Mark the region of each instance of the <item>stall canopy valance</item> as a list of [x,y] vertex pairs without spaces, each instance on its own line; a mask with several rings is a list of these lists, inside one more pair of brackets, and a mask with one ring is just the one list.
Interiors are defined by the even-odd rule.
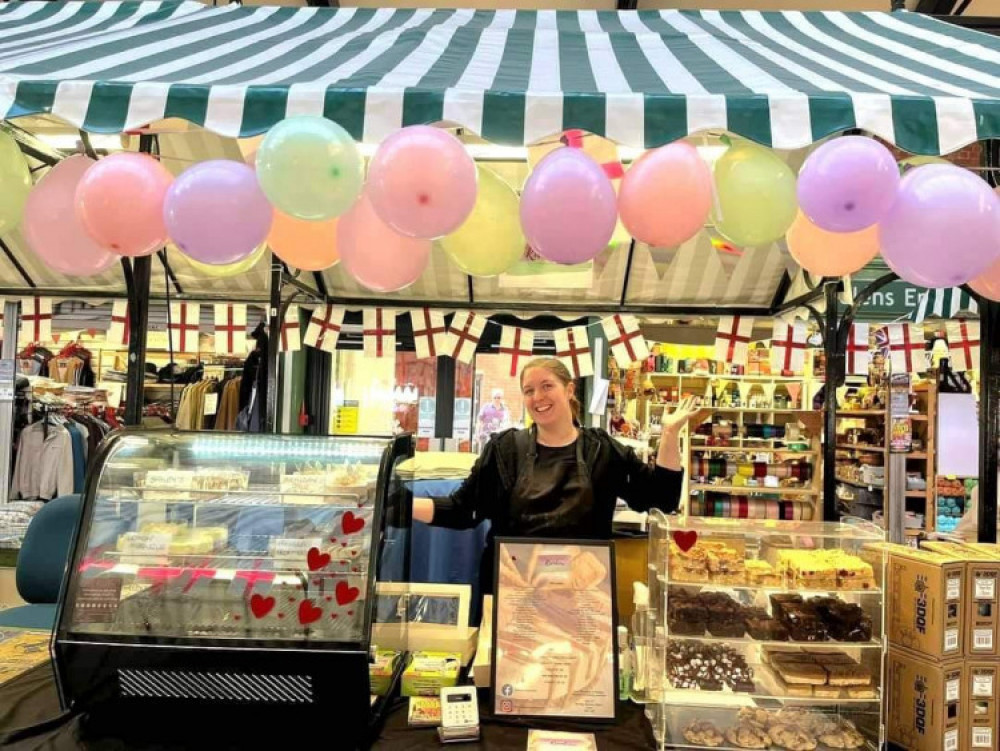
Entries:
[[705,129],[725,129],[777,148],[797,148],[848,128],[862,128],[915,153],[946,153],[979,139],[1000,137],[1000,40],[912,13],[644,11],[551,11],[316,8],[209,6],[194,2],[22,2],[0,4],[0,118],[50,111],[76,126],[98,132],[119,132],[167,117],[181,117],[225,136],[254,136],[290,114],[324,114],[342,124],[358,139],[374,143],[401,125],[445,121],[464,126],[492,142],[524,145],[568,128],[581,128],[633,147],[653,147]]

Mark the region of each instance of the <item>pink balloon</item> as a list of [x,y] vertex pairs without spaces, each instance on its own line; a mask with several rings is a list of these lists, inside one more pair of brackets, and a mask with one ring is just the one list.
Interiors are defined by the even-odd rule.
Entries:
[[712,177],[711,172],[694,147],[686,142],[675,142],[644,154],[626,173],[619,190],[618,205],[623,225],[635,239],[652,246],[661,247],[674,247],[694,237],[705,225],[712,206]]
[[538,164],[526,182],[521,198],[520,213],[522,228],[530,246],[544,258],[561,264],[577,264],[593,259],[609,244],[617,222],[617,202],[614,187],[600,166],[580,149],[564,147],[550,152]]
[[342,264],[349,274],[365,287],[378,292],[394,292],[409,286],[419,278],[428,264],[431,246],[430,240],[410,238],[399,235],[384,223],[375,212],[367,192],[363,192],[352,208],[339,219],[337,230],[337,243]]
[[475,163],[459,140],[446,131],[434,127],[419,125],[404,128],[392,134],[381,143],[370,163],[366,189],[374,209],[382,220],[398,233],[410,237],[432,239],[447,235],[459,228],[468,217],[475,205],[477,193],[477,173]]
[[56,164],[31,191],[26,202],[22,230],[28,244],[50,269],[71,276],[91,276],[102,272],[119,262],[120,257],[102,247],[85,231],[74,210],[76,192],[79,182],[96,161],[79,154],[65,159]]
[[1000,302],[1000,261],[997,261],[984,272],[968,282],[970,288],[981,296],[994,301]]
[[950,164],[930,164],[915,168],[903,176],[895,203],[879,225],[880,248],[884,259],[891,269],[906,281],[926,287],[946,287],[962,285],[982,273],[1000,258],[1000,200],[989,185],[974,173]]
[[149,255],[163,247],[168,237],[163,217],[163,203],[172,179],[171,173],[155,159],[147,155],[121,151],[102,159],[83,175],[76,192],[76,213],[88,234],[102,246],[121,256],[135,257]]
[[182,252],[199,262],[216,265],[232,264],[248,256],[266,239],[272,224],[273,210],[258,183],[254,169],[240,162],[225,160],[212,160],[197,164],[183,172],[171,185],[164,204],[164,220],[170,237]]

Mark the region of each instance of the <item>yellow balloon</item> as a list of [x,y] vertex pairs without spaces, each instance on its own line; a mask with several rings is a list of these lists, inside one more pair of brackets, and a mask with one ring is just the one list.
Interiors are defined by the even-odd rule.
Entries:
[[929,156],[915,156],[904,159],[899,162],[900,174],[904,174],[912,169],[921,166],[932,164],[952,164],[947,160],[941,157]]
[[468,275],[478,277],[498,276],[523,257],[526,243],[520,226],[519,199],[515,190],[491,170],[478,166],[478,192],[477,201],[471,214],[461,227],[453,233],[442,238],[440,242],[453,261]]
[[770,150],[749,142],[741,141],[733,144],[716,162],[714,173],[717,195],[717,203],[713,211],[713,217],[717,230],[727,239],[742,248],[769,244],[783,237],[797,216],[796,178],[789,166]]
[[8,232],[19,224],[23,216],[25,204],[32,186],[31,174],[27,163],[16,141],[5,132],[0,131],[0,233]]
[[230,277],[245,273],[252,269],[262,257],[266,251],[266,245],[261,245],[248,256],[232,264],[222,265],[206,264],[185,256],[186,259],[199,276],[215,278]]

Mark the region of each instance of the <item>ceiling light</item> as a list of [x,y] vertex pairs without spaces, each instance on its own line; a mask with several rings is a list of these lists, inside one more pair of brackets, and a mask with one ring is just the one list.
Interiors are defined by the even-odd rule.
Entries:
[[[63,151],[75,151],[83,144],[79,133],[40,133],[35,135],[44,143],[52,148]],[[90,134],[89,139],[94,150],[119,151],[123,149],[122,136],[109,134]]]

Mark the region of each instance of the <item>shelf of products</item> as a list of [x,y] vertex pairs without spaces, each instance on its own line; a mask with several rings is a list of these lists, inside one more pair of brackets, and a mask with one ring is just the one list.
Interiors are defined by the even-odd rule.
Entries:
[[741,749],[746,748],[878,748],[884,736],[881,698],[883,685],[885,552],[880,548],[885,534],[876,525],[811,522],[788,523],[667,516],[654,511],[649,518],[649,611],[639,610],[633,622],[643,675],[637,681],[638,700],[645,702],[660,747]]

